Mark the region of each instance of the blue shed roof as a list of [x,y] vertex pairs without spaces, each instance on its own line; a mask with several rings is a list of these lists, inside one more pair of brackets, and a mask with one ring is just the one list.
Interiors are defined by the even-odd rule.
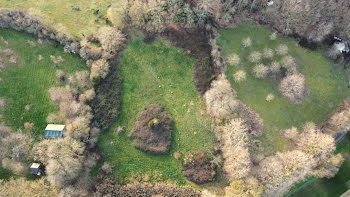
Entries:
[[54,130],[45,130],[45,132],[44,137],[47,138],[62,138],[62,131]]

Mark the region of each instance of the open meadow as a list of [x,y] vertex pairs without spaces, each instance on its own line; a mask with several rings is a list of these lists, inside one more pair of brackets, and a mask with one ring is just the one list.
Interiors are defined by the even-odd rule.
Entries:
[[[122,56],[121,65],[121,72],[124,78],[123,85],[123,91],[121,113],[119,119],[111,129],[100,137],[100,144],[107,159],[116,169],[113,174],[123,183],[131,182],[133,178],[142,181],[172,181],[181,184],[186,183],[181,171],[181,161],[186,152],[202,150],[209,153],[216,142],[214,133],[211,130],[211,121],[205,111],[205,104],[194,86],[193,79],[193,59],[185,55],[182,49],[172,47],[170,43],[158,38],[151,44],[147,44],[142,40],[142,36],[138,36],[133,38],[127,49]],[[174,120],[173,138],[171,146],[170,153],[166,155],[151,155],[144,153],[137,149],[132,145],[132,140],[127,137],[136,120],[138,113],[142,111],[144,107],[151,104],[160,104],[164,109]],[[125,127],[125,133],[117,135],[114,130],[119,126]],[[177,160],[173,155],[176,152],[180,153],[181,159]]]

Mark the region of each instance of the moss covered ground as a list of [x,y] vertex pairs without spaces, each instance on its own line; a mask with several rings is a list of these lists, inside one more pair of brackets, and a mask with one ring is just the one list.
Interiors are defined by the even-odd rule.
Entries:
[[[211,149],[216,142],[215,136],[211,130],[211,120],[206,114],[204,101],[195,88],[193,78],[193,69],[194,59],[184,55],[183,49],[172,47],[170,43],[158,38],[151,44],[146,44],[143,40],[142,34],[134,37],[128,46],[121,59],[121,73],[124,79],[123,84],[123,96],[121,113],[118,120],[112,128],[101,136],[99,143],[102,147],[108,162],[112,164],[115,170],[113,175],[122,183],[126,183],[135,179],[141,181],[169,181],[181,184],[187,184],[181,171],[181,161],[184,155],[188,152],[200,150],[210,153]],[[172,137],[173,137],[170,153],[166,155],[151,155],[144,153],[137,149],[132,145],[132,140],[127,137],[137,118],[138,113],[142,111],[144,107],[151,104],[160,104],[169,115],[173,118],[174,122]],[[119,125],[125,127],[125,132],[121,134],[117,135],[114,131]],[[182,155],[179,160],[175,159],[173,155],[176,151]]]
[[[223,49],[222,56],[227,57],[234,53],[240,56],[241,62],[239,66],[228,65],[226,74],[233,87],[237,92],[237,97],[254,110],[261,116],[264,121],[264,128],[263,135],[257,139],[262,141],[264,149],[263,152],[267,155],[272,154],[277,151],[287,150],[289,146],[287,142],[282,136],[281,130],[294,126],[300,128],[308,121],[314,122],[318,125],[324,121],[350,93],[347,87],[348,79],[348,71],[344,70],[341,66],[334,65],[323,56],[323,50],[318,50],[314,51],[300,47],[294,39],[285,37],[278,35],[274,41],[269,38],[273,31],[267,27],[260,26],[253,22],[248,22],[231,29],[223,29],[219,31],[218,45]],[[248,57],[254,50],[263,53],[265,47],[275,50],[279,44],[284,44],[288,46],[288,54],[295,58],[298,67],[298,71],[304,75],[308,94],[302,104],[298,105],[293,104],[285,97],[279,93],[278,89],[280,80],[268,78],[262,79],[255,78],[251,71],[256,63],[250,63]],[[239,83],[235,82],[233,75],[239,70],[244,70],[247,74],[247,79]],[[244,50],[242,47],[242,41],[249,36],[252,41],[252,45]],[[261,60],[261,62],[267,65],[272,61],[278,61],[283,57],[275,54],[273,58],[269,60]],[[274,95],[275,99],[269,102],[264,99],[271,93]]]

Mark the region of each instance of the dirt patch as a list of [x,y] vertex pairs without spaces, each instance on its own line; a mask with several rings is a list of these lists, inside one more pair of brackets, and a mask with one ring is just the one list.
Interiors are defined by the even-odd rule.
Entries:
[[[218,76],[219,72],[215,67],[212,60],[211,53],[211,47],[208,42],[211,35],[203,28],[186,29],[177,25],[173,25],[167,28],[159,35],[163,38],[170,41],[174,46],[178,47],[183,48],[186,54],[196,59],[194,66],[194,71],[195,87],[199,91],[202,96],[210,87],[211,82]],[[144,41],[148,43],[152,42],[157,35],[158,34],[145,33],[146,37]]]
[[165,154],[169,152],[171,141],[172,126],[173,122],[172,118],[166,113],[160,105],[156,104],[152,104],[144,108],[144,109],[138,116],[137,122],[133,126],[133,128],[129,136],[134,139],[133,143],[135,147],[145,152],[156,154]]
[[207,154],[202,151],[197,151],[199,152],[191,153],[187,154],[185,158],[183,163],[182,170],[185,176],[190,180],[196,183],[201,184],[209,182],[215,181],[216,176],[216,172],[215,165]]

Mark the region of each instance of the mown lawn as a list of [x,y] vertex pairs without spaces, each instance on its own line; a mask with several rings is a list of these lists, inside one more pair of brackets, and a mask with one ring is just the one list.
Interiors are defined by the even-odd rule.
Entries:
[[[210,153],[212,147],[216,142],[215,136],[211,131],[211,122],[205,111],[205,106],[204,102],[194,87],[193,74],[193,67],[194,59],[184,55],[183,50],[178,48],[172,47],[170,43],[159,38],[151,44],[144,43],[141,36],[135,36],[132,40],[122,57],[121,64],[121,72],[124,79],[123,83],[122,110],[119,119],[112,128],[100,137],[99,144],[103,147],[103,151],[107,158],[107,161],[113,165],[115,170],[113,175],[122,183],[127,183],[131,178],[142,179],[145,181],[171,181],[180,184],[187,184],[181,171],[181,161],[183,157],[187,152],[200,150]],[[127,137],[133,125],[137,118],[138,113],[142,111],[144,107],[151,104],[159,104],[164,107],[165,111],[171,115],[174,121],[173,134],[173,139],[169,155],[150,155],[142,152],[132,146],[132,141]],[[118,135],[113,132],[117,126],[125,126],[125,133]],[[174,152],[181,153],[181,160],[176,160],[173,156]]]
[[[6,98],[6,103],[5,108],[0,110],[0,112],[3,116],[3,120],[6,125],[10,126],[14,129],[24,129],[24,122],[30,122],[34,124],[33,136],[38,137],[43,136],[43,131],[46,126],[46,118],[49,113],[57,111],[57,106],[50,100],[48,90],[51,87],[61,85],[56,82],[55,72],[58,68],[70,73],[87,68],[84,63],[78,56],[64,53],[63,47],[54,42],[44,41],[40,45],[38,39],[28,34],[12,30],[0,29],[0,38],[8,42],[8,46],[4,41],[0,41],[0,48],[3,49],[9,48],[15,51],[18,56],[17,64],[6,63],[6,67],[4,71],[0,73],[0,98]],[[56,56],[61,56],[65,61],[56,68],[50,59],[50,55]],[[31,41],[36,45],[32,47],[27,41]],[[39,62],[39,55],[42,55],[43,59]],[[30,106],[29,110],[24,109],[26,105]],[[6,61],[6,56],[0,56]]]
[[[219,31],[220,36],[217,42],[223,49],[223,56],[227,58],[230,54],[235,53],[239,55],[241,60],[241,65],[237,67],[229,64],[226,74],[233,87],[237,92],[239,99],[260,114],[264,121],[264,131],[262,136],[258,138],[263,142],[264,149],[265,154],[272,154],[276,151],[282,151],[288,149],[288,143],[282,137],[280,131],[294,126],[300,128],[305,122],[310,121],[319,124],[327,118],[346,97],[350,95],[347,87],[348,77],[348,72],[339,67],[332,65],[332,63],[322,56],[323,51],[313,51],[300,47],[294,39],[283,37],[278,35],[276,41],[269,38],[273,31],[266,27],[259,26],[252,22],[248,22],[231,29],[223,29]],[[308,95],[301,105],[292,104],[288,99],[280,94],[278,90],[279,80],[269,78],[263,79],[256,79],[251,72],[255,64],[249,62],[248,57],[251,52],[256,51],[263,52],[264,48],[267,47],[275,50],[279,44],[286,44],[289,49],[289,54],[294,57],[298,65],[298,71],[305,76]],[[247,71],[247,80],[237,83],[234,81],[233,74],[240,69]],[[242,49],[242,40],[248,37],[252,39],[252,46],[247,49]],[[270,92],[274,95],[275,99],[270,102],[265,101],[266,97]],[[275,54],[273,60],[280,60],[282,57]],[[261,62],[267,65],[269,61],[263,60]]]
[[300,188],[294,193],[287,196],[294,197],[302,196],[313,197],[337,197],[341,195],[350,188],[350,132],[348,134],[337,146],[336,153],[344,153],[346,159],[340,169],[336,176],[330,179],[324,178],[311,181],[311,183],[304,185]]
[[[99,27],[106,25],[104,18],[108,8],[108,5],[111,5],[116,0],[73,0],[68,0],[6,0],[2,0],[0,3],[0,8],[24,8],[26,9],[33,8],[40,11],[45,14],[56,23],[62,23],[72,35],[78,38],[84,38],[83,34],[88,35],[96,32]],[[74,8],[78,8],[81,10],[77,12]]]

